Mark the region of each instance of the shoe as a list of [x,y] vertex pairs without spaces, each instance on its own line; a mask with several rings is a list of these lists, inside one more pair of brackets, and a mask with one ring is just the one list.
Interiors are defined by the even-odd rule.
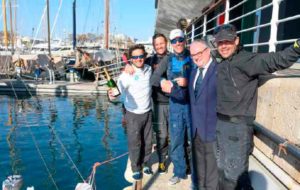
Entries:
[[174,185],[180,182],[180,178],[176,176],[174,176],[170,178],[168,182],[169,185]]
[[189,166],[186,168],[186,175],[189,176],[191,175],[191,170]]
[[159,163],[158,172],[160,174],[165,174],[166,172],[166,168],[164,163]]
[[152,170],[148,167],[144,167],[143,169],[143,173],[148,176],[153,175],[153,174]]
[[142,179],[142,173],[140,172],[134,172],[132,176],[132,178],[136,181],[138,181]]

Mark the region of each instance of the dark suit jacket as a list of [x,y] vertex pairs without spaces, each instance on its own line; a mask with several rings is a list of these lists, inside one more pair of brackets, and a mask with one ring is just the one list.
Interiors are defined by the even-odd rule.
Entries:
[[195,78],[197,72],[197,68],[192,70],[189,82],[189,91],[191,108],[192,122],[192,137],[195,137],[195,135],[199,135],[200,139],[204,142],[211,142],[215,140],[216,123],[217,119],[216,106],[217,99],[216,86],[216,80],[217,64],[214,60],[210,65],[205,75],[200,87],[200,90],[197,97],[195,97],[194,88],[193,86]]

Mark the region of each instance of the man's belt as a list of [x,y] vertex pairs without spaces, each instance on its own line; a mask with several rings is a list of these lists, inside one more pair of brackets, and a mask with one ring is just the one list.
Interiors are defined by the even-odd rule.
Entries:
[[217,114],[218,118],[219,119],[225,121],[226,121],[234,123],[241,123],[252,124],[255,118],[251,116],[232,116],[224,115],[219,113]]

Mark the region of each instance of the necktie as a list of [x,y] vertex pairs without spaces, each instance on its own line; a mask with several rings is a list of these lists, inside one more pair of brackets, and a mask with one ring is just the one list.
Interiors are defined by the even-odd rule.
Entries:
[[203,72],[204,68],[199,68],[199,73],[198,77],[196,81],[194,92],[195,92],[195,96],[196,98],[200,89],[201,84],[203,80]]

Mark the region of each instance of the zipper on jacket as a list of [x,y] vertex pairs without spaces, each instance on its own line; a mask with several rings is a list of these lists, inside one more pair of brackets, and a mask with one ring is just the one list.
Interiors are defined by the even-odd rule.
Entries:
[[227,70],[229,74],[235,88],[238,95],[240,95],[240,92],[233,77],[231,71],[231,69],[229,61],[227,61],[228,66],[227,64]]

